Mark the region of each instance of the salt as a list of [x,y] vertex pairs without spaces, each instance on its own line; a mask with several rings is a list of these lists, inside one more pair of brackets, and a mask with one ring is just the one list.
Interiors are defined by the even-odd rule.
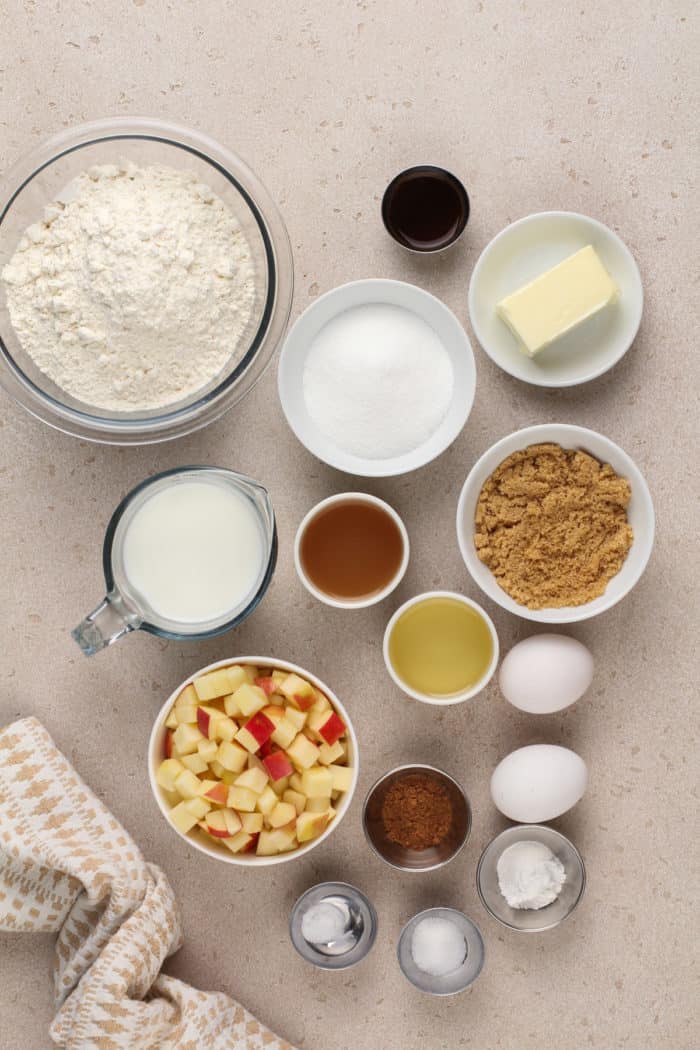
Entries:
[[322,901],[309,907],[302,917],[301,930],[304,940],[313,945],[327,945],[337,940],[344,934],[346,925],[346,918],[342,911],[332,903]]
[[367,459],[395,458],[413,451],[430,438],[445,417],[452,399],[454,380],[453,367],[448,353],[435,331],[420,317],[409,309],[386,303],[371,303],[348,309],[329,321],[317,334],[309,349],[303,377],[304,400],[310,418],[327,439],[348,453]]
[[411,945],[411,953],[414,963],[421,971],[434,977],[443,977],[456,971],[463,963],[467,954],[467,945],[462,932],[454,922],[448,919],[436,917],[426,917],[417,924],[413,933]]

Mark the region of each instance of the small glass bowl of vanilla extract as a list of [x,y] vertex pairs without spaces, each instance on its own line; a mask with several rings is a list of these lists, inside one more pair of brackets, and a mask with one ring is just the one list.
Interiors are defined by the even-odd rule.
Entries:
[[470,203],[466,189],[458,178],[448,170],[433,165],[420,165],[408,168],[396,175],[388,185],[382,200],[382,220],[388,232],[398,244],[411,251],[419,253],[431,253],[441,251],[455,243],[466,227],[470,211]]

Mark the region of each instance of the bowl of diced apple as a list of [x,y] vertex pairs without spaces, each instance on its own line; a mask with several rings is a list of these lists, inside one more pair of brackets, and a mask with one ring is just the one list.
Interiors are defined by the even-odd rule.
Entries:
[[152,791],[162,813],[179,836],[210,857],[234,864],[250,866],[277,864],[301,856],[320,844],[337,826],[350,805],[358,778],[358,746],[355,732],[343,704],[321,680],[294,664],[266,657],[245,657],[213,663],[190,677],[166,701],[155,722],[149,744],[149,772]]

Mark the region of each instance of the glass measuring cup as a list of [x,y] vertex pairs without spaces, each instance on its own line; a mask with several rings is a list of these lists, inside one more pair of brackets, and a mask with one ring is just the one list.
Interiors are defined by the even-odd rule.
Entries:
[[[277,554],[277,536],[273,507],[266,489],[249,477],[223,468],[200,466],[187,466],[166,471],[147,479],[133,489],[117,507],[107,527],[103,548],[103,566],[107,589],[105,599],[70,633],[85,654],[89,657],[134,630],[141,629],[164,638],[178,640],[203,640],[224,633],[241,623],[256,607],[264,595],[274,572]],[[249,591],[222,614],[190,622],[171,618],[157,612],[143,593],[139,592],[130,580],[124,564],[124,542],[130,524],[151,497],[166,489],[191,481],[215,484],[238,494],[252,510],[260,536],[262,555],[256,579]]]

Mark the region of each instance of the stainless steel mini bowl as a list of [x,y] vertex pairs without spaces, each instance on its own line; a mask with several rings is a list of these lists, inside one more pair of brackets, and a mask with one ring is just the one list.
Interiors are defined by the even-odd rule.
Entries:
[[[483,852],[478,865],[476,877],[478,893],[484,906],[491,916],[507,928],[520,932],[542,932],[556,927],[572,914],[583,896],[586,880],[585,866],[581,856],[571,841],[562,834],[546,825],[531,824],[509,827],[496,836]],[[535,841],[548,847],[565,868],[566,878],[559,895],[552,903],[540,909],[512,909],[500,891],[497,870],[498,860],[505,849],[517,842]]]
[[[290,937],[297,952],[308,962],[321,969],[332,970],[346,969],[362,961],[371,950],[376,938],[378,923],[376,911],[367,896],[351,884],[340,882],[327,882],[311,887],[296,901],[290,917]],[[316,943],[307,940],[302,932],[304,915],[313,906],[323,902],[331,903],[346,914],[346,929],[340,942]]]
[[[419,764],[410,764],[394,768],[377,780],[368,793],[364,803],[362,818],[363,828],[368,844],[379,857],[394,868],[405,872],[428,871],[439,869],[451,861],[465,845],[471,829],[471,809],[467,795],[457,781],[444,771],[429,765]],[[446,788],[452,805],[452,823],[448,835],[439,845],[416,851],[408,849],[390,840],[386,834],[382,817],[382,810],[389,788],[404,778],[417,773],[422,774],[434,779]]]
[[[434,907],[418,913],[404,926],[398,942],[397,954],[400,967],[406,979],[420,991],[435,996],[448,996],[457,994],[467,989],[478,977],[483,967],[485,956],[485,950],[482,936],[478,928],[468,916],[455,909],[447,907]],[[455,970],[442,976],[437,976],[421,971],[414,960],[412,952],[413,934],[419,923],[426,918],[441,918],[448,919],[456,924],[464,936],[466,953],[462,964]]]

